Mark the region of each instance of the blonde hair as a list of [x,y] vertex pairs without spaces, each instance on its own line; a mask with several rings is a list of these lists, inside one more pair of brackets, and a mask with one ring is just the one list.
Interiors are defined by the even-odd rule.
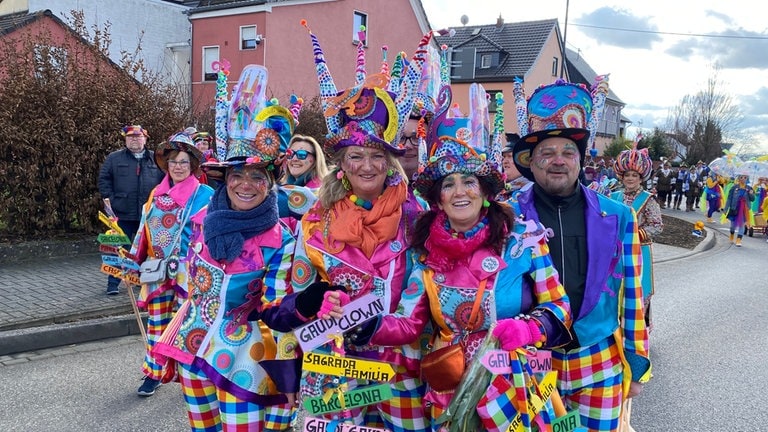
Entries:
[[[301,141],[309,143],[312,146],[314,154],[314,163],[311,169],[313,178],[322,179],[327,176],[329,170],[323,150],[319,144],[313,137],[298,134],[293,135],[288,145],[289,150],[293,143]],[[280,183],[284,183],[293,177],[292,176],[286,166],[280,179]]]
[[[336,168],[328,173],[322,180],[322,184],[318,192],[318,198],[323,208],[327,210],[331,208],[335,202],[345,198],[348,192],[344,187],[341,179],[337,178],[337,174],[341,169],[341,162],[349,147],[346,147],[332,156],[332,161]],[[400,174],[403,181],[407,182],[407,177],[403,168],[395,155],[390,152],[385,150],[385,154],[388,168],[393,170]]]

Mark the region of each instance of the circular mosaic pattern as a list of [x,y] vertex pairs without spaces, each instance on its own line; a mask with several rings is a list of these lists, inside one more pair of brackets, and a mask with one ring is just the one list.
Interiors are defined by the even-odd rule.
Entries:
[[455,324],[460,328],[467,328],[471,314],[472,309],[474,305],[474,300],[472,301],[466,301],[461,303],[457,306],[455,310],[454,315]]
[[193,288],[197,291],[201,293],[205,293],[209,291],[213,283],[213,279],[210,271],[208,268],[201,266],[197,266],[194,271],[194,275],[192,281]]
[[207,333],[204,329],[198,329],[200,328],[192,330],[187,334],[185,344],[186,350],[192,354],[196,354],[200,348],[205,337]]
[[228,373],[234,365],[234,357],[233,353],[227,350],[220,350],[214,355],[213,360],[213,364],[215,368],[219,371],[223,373]]
[[244,344],[248,339],[250,335],[250,325],[246,322],[247,323],[237,326],[232,332],[228,334],[228,327],[230,330],[232,326],[228,325],[224,325],[220,326],[219,334],[222,339],[231,345],[238,346]]
[[264,128],[259,131],[255,139],[255,144],[258,150],[263,153],[263,157],[270,158],[274,158],[279,152],[281,139],[278,133],[274,130],[270,128]]
[[162,248],[166,248],[171,244],[172,238],[171,234],[166,230],[159,230],[154,232],[152,238],[152,243]]
[[220,302],[218,298],[203,297],[202,303],[200,307],[201,311],[201,315],[200,317],[204,324],[209,327],[212,325],[218,312],[220,306]]
[[178,206],[169,195],[161,195],[159,196],[155,196],[154,203],[157,208],[162,211],[167,212]]
[[277,348],[277,353],[278,358],[292,358],[292,354],[295,352],[298,345],[298,341],[292,333],[288,333],[283,335],[279,338]]
[[167,258],[166,264],[167,266],[166,271],[169,279],[175,279],[179,272],[180,262],[178,256],[173,255]]
[[562,120],[564,125],[569,128],[584,128],[587,126],[581,123],[584,119],[583,113],[580,109],[574,108],[565,110],[562,114]]
[[158,229],[162,227],[162,221],[161,217],[157,216],[150,216],[147,220],[147,224],[150,228],[153,231]]
[[253,384],[253,377],[251,372],[247,369],[241,369],[234,372],[231,376],[231,381],[238,386],[245,389],[249,389]]
[[177,223],[177,219],[175,214],[171,213],[167,213],[163,215],[162,220],[162,225],[166,228],[170,229],[172,227]]
[[[375,108],[377,100],[376,94],[372,91],[368,90],[369,91],[363,90],[360,96],[354,103],[354,115],[349,116],[350,118],[357,119],[366,119],[372,113]],[[349,113],[346,110],[345,113]]]
[[294,260],[292,267],[292,276],[291,274],[292,283],[296,286],[303,287],[309,283],[312,275],[313,275],[311,264],[307,258],[302,256],[297,256]]

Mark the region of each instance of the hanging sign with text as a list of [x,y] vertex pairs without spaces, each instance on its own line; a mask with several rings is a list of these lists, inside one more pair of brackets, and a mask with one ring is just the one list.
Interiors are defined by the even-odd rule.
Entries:
[[343,307],[344,312],[344,316],[338,319],[333,318],[325,319],[316,319],[293,331],[296,336],[303,351],[307,352],[328,342],[331,340],[330,335],[341,334],[367,321],[384,312],[383,299],[371,293],[356,299]]

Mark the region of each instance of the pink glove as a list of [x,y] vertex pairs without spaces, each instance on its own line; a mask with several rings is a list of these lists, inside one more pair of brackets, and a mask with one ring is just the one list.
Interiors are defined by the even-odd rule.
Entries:
[[321,317],[329,314],[336,305],[328,300],[332,292],[339,292],[339,306],[343,307],[350,302],[350,298],[348,294],[342,291],[328,291],[324,293],[324,298],[320,308],[317,315],[319,317]]
[[540,341],[542,335],[538,325],[534,320],[510,319],[504,319],[499,321],[493,331],[493,335],[499,340],[502,350],[511,351],[526,345],[531,345]]

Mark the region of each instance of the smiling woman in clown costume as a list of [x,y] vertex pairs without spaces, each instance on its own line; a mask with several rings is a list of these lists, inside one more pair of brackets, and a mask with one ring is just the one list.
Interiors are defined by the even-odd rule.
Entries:
[[[382,317],[348,335],[346,348],[349,354],[390,363],[398,371],[389,384],[394,397],[374,405],[333,413],[340,421],[398,431],[428,431],[421,408],[423,388],[418,371],[421,349],[418,330],[426,323],[401,324],[415,316],[414,307],[427,307],[420,299],[423,292],[406,290],[405,279],[408,273],[406,255],[408,235],[421,208],[417,201],[408,199],[407,181],[397,157],[405,151],[399,139],[413,104],[413,91],[418,84],[430,35],[424,37],[402,79],[390,81],[385,74],[366,76],[364,64],[364,45],[360,43],[355,87],[338,92],[326,64],[318,39],[310,32],[313,45],[322,101],[329,133],[324,149],[337,169],[324,178],[318,194],[319,202],[302,218],[302,244],[307,254],[303,260],[296,254],[294,267],[303,266],[316,269],[321,279],[307,288],[326,300],[324,306],[345,304],[350,300],[372,293],[383,300],[384,312]],[[309,372],[301,383],[304,397],[318,397],[343,387],[347,392],[370,383],[366,380],[350,379]],[[318,309],[297,300],[296,307],[303,316],[314,316]],[[376,337],[364,345],[359,342],[370,337],[370,332],[377,328]],[[426,314],[417,315],[419,320],[428,319]],[[329,352],[327,345],[315,350]]]
[[294,294],[290,272],[295,240],[289,231],[279,223],[275,175],[280,154],[285,152],[296,120],[290,110],[266,99],[267,70],[263,66],[249,65],[243,71],[231,102],[226,102],[226,74],[219,72],[217,103],[217,149],[217,162],[206,163],[209,168],[224,171],[224,181],[216,190],[206,211],[192,217],[193,228],[188,257],[189,300],[183,304],[156,347],[155,353],[176,359],[179,363],[179,376],[188,410],[189,423],[193,431],[246,430],[283,430],[289,428],[295,410],[294,401],[298,386],[300,363],[290,346],[281,345],[273,332],[287,332],[308,321],[295,312],[295,302],[302,294]]
[[[480,85],[470,85],[470,117],[451,117],[448,111],[451,104],[450,87],[444,86],[441,90],[436,114],[428,134],[428,155],[425,166],[421,166],[413,187],[429,202],[431,210],[419,217],[412,245],[416,262],[409,280],[410,285],[423,286],[429,299],[431,315],[437,327],[431,346],[433,351],[461,343],[466,365],[474,358],[481,343],[491,327],[502,349],[510,351],[526,346],[555,347],[569,342],[570,309],[568,300],[549,255],[545,230],[538,224],[516,219],[510,207],[495,200],[504,185],[504,177],[501,171],[503,131],[503,99],[498,95],[494,139],[490,142],[488,105],[486,93]],[[433,430],[446,425],[437,423],[440,416],[451,404],[458,382],[449,383],[441,379],[429,383],[426,399]],[[495,412],[492,403],[466,408],[478,411],[486,429],[505,429],[512,420]],[[497,376],[485,393],[491,399],[505,393],[506,378]],[[474,411],[450,413],[455,422],[474,415]]]

